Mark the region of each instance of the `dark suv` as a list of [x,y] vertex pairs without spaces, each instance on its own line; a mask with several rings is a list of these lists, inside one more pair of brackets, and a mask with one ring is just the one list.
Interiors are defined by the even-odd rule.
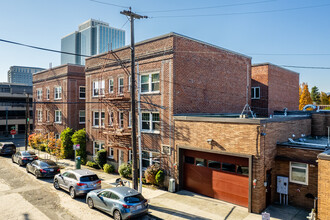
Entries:
[[0,155],[12,155],[16,153],[16,147],[14,143],[12,142],[0,142]]

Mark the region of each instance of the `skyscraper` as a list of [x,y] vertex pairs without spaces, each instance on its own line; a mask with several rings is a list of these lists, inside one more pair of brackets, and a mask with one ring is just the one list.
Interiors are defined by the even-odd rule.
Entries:
[[8,72],[8,83],[16,83],[25,84],[31,86],[32,86],[32,74],[44,70],[43,68],[35,67],[16,66],[11,66]]
[[[83,23],[78,26],[78,30],[66,36],[61,39],[61,51],[71,53],[91,56],[122,47],[125,45],[125,31],[111,27],[109,27],[109,24],[102,21],[94,20],[95,19],[90,19]],[[83,65],[85,64],[85,57],[81,56],[65,54],[61,54],[61,65],[69,63]]]

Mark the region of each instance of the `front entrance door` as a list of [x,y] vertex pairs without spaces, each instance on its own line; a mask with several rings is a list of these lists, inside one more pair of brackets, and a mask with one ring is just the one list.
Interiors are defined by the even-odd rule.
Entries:
[[124,151],[120,149],[119,148],[118,161],[118,165],[120,166],[123,162],[124,164]]
[[266,177],[267,181],[266,194],[266,206],[269,206],[271,203],[271,182],[272,184],[271,179],[271,171],[273,170],[269,169],[271,170],[267,170]]

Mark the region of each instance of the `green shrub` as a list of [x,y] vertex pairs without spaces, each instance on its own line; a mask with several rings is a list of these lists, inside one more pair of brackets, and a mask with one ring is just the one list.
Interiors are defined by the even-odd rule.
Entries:
[[91,168],[99,169],[99,168],[98,164],[92,161],[87,161],[86,166],[93,167]]
[[146,182],[152,184],[152,185],[156,185],[157,183],[156,184],[156,179],[155,179],[158,172],[159,172],[160,168],[158,164],[154,164],[150,166],[146,169],[145,174],[145,176]]
[[101,149],[103,150],[98,151],[94,160],[95,160],[95,161],[99,166],[102,169],[105,163],[106,165],[107,161],[107,151],[105,149]]
[[76,156],[80,156],[81,158],[81,162],[84,166],[85,165],[87,161],[86,146],[86,132],[84,127],[83,129],[76,131],[72,136],[71,140],[74,145],[79,144],[80,144],[80,149],[76,151]]
[[163,186],[165,177],[164,172],[161,170],[159,170],[156,175],[155,178],[156,184],[159,186]]
[[103,169],[105,173],[113,173],[114,171],[115,170],[113,165],[109,164],[104,164]]
[[68,158],[72,158],[74,157],[73,144],[71,138],[72,140],[72,135],[74,134],[73,130],[71,128],[67,127],[66,129],[62,131],[60,137],[62,145],[61,146],[61,157],[66,159]]
[[132,174],[132,168],[131,164],[124,163],[122,164],[121,164],[118,170],[118,171],[120,175],[121,176],[125,178],[131,178]]

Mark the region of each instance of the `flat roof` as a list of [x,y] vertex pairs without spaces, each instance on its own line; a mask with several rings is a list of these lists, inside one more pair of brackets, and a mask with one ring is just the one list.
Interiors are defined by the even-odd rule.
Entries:
[[328,138],[325,136],[307,136],[305,137],[292,139],[294,138],[292,138],[285,142],[277,143],[278,146],[288,147],[295,148],[305,149],[316,150],[325,150],[327,147]]
[[33,76],[36,75],[38,75],[46,72],[50,70],[58,69],[66,66],[71,66],[84,67],[84,65],[74,64],[69,63],[61,65],[58,66],[43,70],[44,71],[40,71],[33,74]]
[[280,68],[284,70],[289,71],[291,72],[299,75],[301,73],[296,72],[291,70],[278,65],[277,65],[267,62],[263,63],[252,64],[252,67],[263,66],[269,65],[270,66],[274,66]]

